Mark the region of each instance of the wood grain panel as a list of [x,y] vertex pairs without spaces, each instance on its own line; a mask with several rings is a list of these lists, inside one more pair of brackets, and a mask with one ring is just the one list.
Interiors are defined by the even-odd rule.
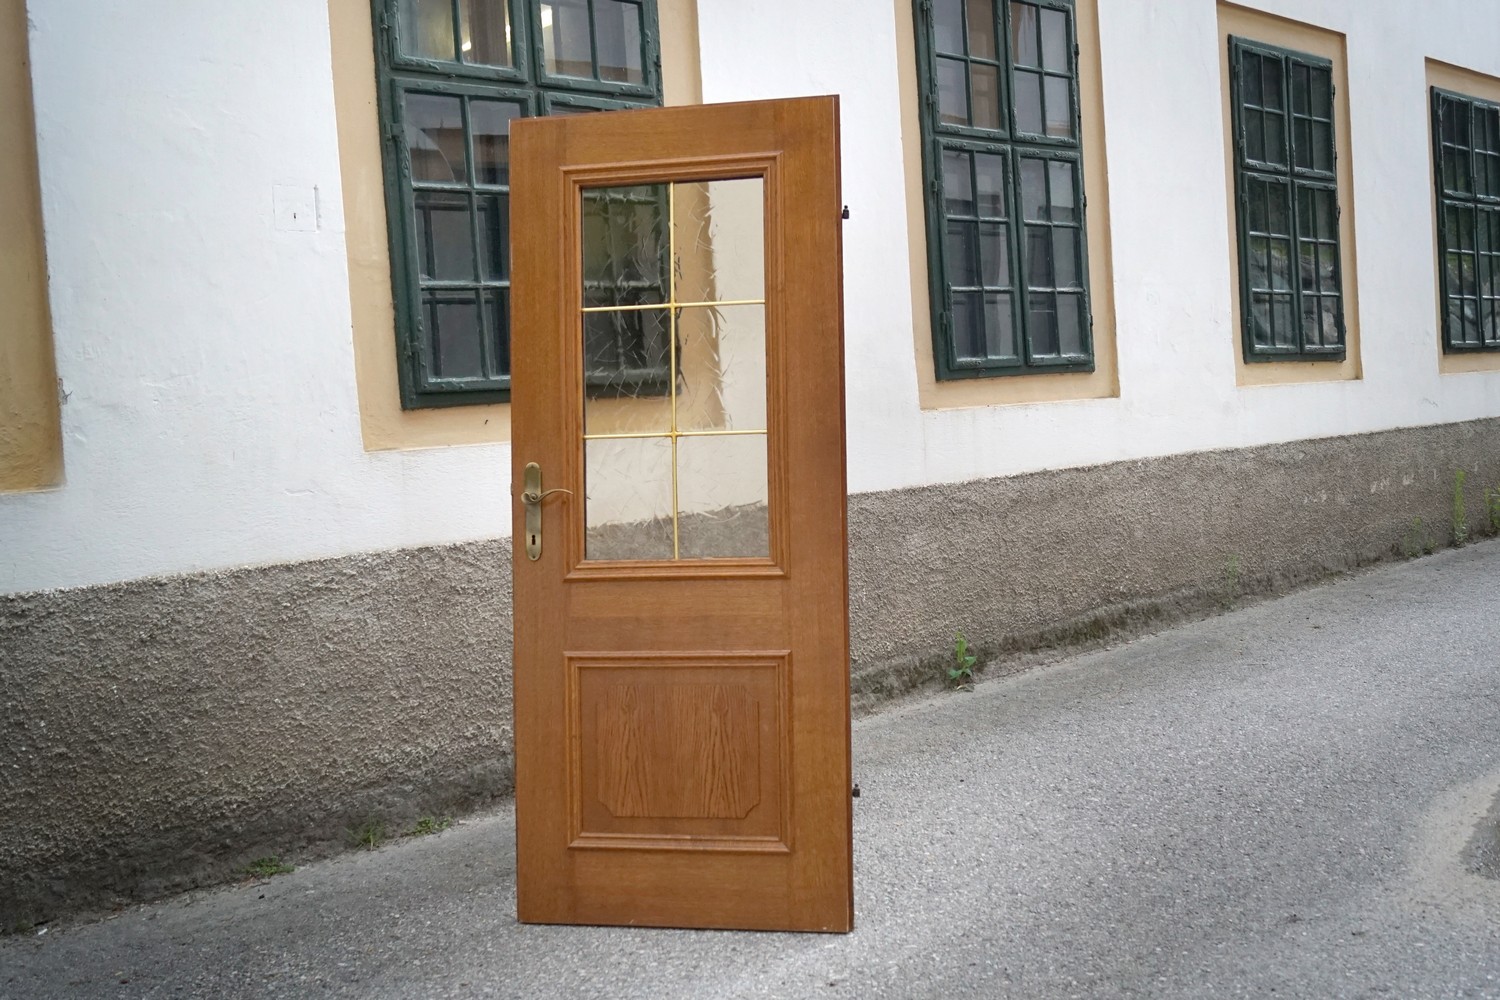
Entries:
[[599,776],[597,796],[614,817],[669,819],[724,818],[743,819],[759,801],[758,705],[747,686],[722,684],[611,684],[597,711],[595,750]]

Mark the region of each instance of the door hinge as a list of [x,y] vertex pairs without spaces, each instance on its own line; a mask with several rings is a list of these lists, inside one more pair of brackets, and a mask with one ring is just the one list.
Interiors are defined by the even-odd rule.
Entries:
[[850,219],[850,211],[848,206],[844,205],[842,209],[841,216],[842,220],[846,220]]

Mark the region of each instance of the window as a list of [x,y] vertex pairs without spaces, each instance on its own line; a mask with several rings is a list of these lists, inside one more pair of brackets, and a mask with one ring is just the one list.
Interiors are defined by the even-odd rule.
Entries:
[[1346,351],[1339,235],[1332,64],[1323,58],[1230,38],[1230,55],[1244,352],[1247,361],[1294,360],[1343,360]]
[[1500,105],[1433,87],[1433,125],[1438,207],[1438,228],[1444,347],[1447,352],[1500,351]]
[[1092,371],[1093,353],[1088,287],[1074,11],[1072,0],[917,0],[915,8],[922,116],[935,363],[939,380],[1049,371]]
[[374,0],[378,82],[385,140],[384,154],[402,404],[406,408],[493,402],[509,398],[509,136],[510,122],[518,117],[577,113],[661,104],[655,5],[649,0]]

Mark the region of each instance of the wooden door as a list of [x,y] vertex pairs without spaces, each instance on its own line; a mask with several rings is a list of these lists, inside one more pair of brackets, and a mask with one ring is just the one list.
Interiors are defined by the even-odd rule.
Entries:
[[528,922],[841,931],[852,927],[852,887],[840,213],[835,97],[531,119],[515,123],[512,140],[515,703],[519,916]]

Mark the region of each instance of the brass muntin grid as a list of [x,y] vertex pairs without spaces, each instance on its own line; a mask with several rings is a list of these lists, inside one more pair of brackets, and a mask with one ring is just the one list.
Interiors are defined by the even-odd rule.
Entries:
[[679,439],[691,437],[743,436],[766,436],[767,429],[681,431],[678,427],[677,348],[678,316],[683,308],[714,306],[766,305],[766,298],[752,299],[679,302],[675,299],[677,290],[675,203],[676,183],[668,183],[668,301],[664,303],[593,307],[581,307],[581,314],[667,310],[669,322],[669,362],[670,430],[662,432],[583,434],[584,441],[607,440],[669,439],[671,443],[672,482],[671,487],[673,549],[673,560],[680,560]]

